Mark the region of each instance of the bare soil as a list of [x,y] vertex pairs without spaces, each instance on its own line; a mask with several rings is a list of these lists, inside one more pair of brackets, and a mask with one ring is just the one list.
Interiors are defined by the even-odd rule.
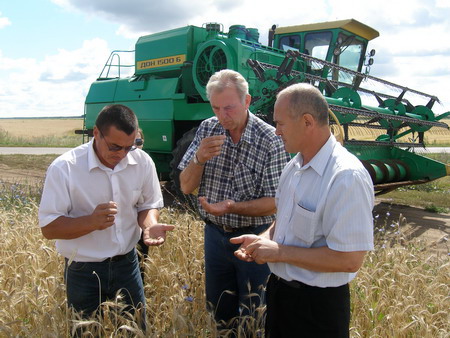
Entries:
[[[381,197],[376,199],[376,204],[373,212],[375,221],[375,230],[382,232],[387,239],[404,241],[417,238],[424,241],[427,249],[447,255],[450,251],[448,240],[450,239],[450,214],[438,214],[426,211],[422,208],[418,207],[395,204]],[[19,183],[36,186],[43,182],[45,175],[45,170],[22,169],[12,168],[5,164],[0,163],[0,182]],[[166,204],[173,201],[173,196],[166,194],[165,198]],[[399,221],[401,217],[405,217],[406,221]]]
[[[400,243],[413,239],[418,239],[424,241],[428,250],[435,251],[446,255],[450,253],[449,243],[450,235],[450,214],[442,213],[439,214],[427,211],[420,207],[395,204],[389,201],[385,201],[381,198],[377,198],[373,213],[375,222],[375,229],[384,229],[388,238],[392,240],[399,240]],[[405,220],[401,221],[402,216]]]

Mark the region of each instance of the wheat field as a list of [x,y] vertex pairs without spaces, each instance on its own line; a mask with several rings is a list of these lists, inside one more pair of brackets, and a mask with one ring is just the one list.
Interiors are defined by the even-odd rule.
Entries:
[[[22,194],[18,185],[14,188],[3,186],[3,198],[0,202],[0,228],[2,232],[0,283],[0,337],[70,337],[72,328],[82,326],[94,336],[110,337],[145,336],[130,319],[114,314],[115,309],[120,308],[120,297],[102,305],[106,313],[105,317],[82,321],[71,315],[67,308],[63,278],[63,260],[56,252],[53,242],[43,238],[38,227],[37,202],[27,198],[28,192]],[[401,233],[402,218],[392,224],[385,224],[380,216],[376,221],[376,250],[368,254],[364,264],[357,277],[351,284],[352,306],[351,337],[448,337],[450,330],[449,311],[449,256],[430,251],[421,242],[405,240]],[[161,222],[175,224],[176,228],[168,237],[164,246],[151,248],[149,256],[145,261],[145,291],[147,302],[147,337],[217,337],[210,315],[205,311],[203,255],[203,223],[191,214],[174,208],[163,208],[161,216]],[[250,337],[261,337],[264,333],[256,328]]]
[[[26,185],[6,183],[0,180],[0,228],[1,232],[0,259],[0,337],[70,337],[73,328],[84,327],[91,336],[114,337],[218,337],[210,314],[205,311],[203,244],[203,223],[199,218],[179,208],[167,207],[162,210],[161,221],[177,226],[163,246],[151,248],[149,256],[145,261],[145,291],[147,302],[147,326],[150,330],[144,335],[130,318],[117,315],[116,310],[121,307],[120,295],[113,301],[101,304],[106,316],[89,320],[80,320],[67,309],[63,276],[64,261],[56,252],[54,242],[44,239],[38,226],[37,212],[41,185],[31,187]],[[450,305],[450,256],[446,253],[433,251],[424,243],[418,240],[410,240],[401,233],[406,220],[401,216],[397,222],[387,222],[387,216],[379,215],[375,219],[376,249],[367,255],[364,264],[355,280],[350,284],[352,301],[351,337],[450,337],[449,309]],[[257,325],[261,317],[254,324],[250,337],[261,337],[265,334]],[[59,130],[72,130],[80,127],[72,125]],[[27,129],[22,125],[17,134]],[[241,331],[237,336],[244,337]],[[0,120],[1,129],[4,121]]]
[[0,128],[9,133],[10,136],[15,137],[43,137],[49,135],[60,137],[68,135],[73,135],[75,130],[83,128],[83,118],[74,118],[66,119],[62,118],[60,119],[0,119]]

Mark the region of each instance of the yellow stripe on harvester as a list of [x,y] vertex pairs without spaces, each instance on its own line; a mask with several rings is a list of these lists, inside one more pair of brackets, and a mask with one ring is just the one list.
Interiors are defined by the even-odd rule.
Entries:
[[149,69],[153,68],[170,66],[183,64],[186,60],[186,55],[184,54],[179,54],[181,55],[177,55],[159,58],[141,61],[137,61],[137,68],[138,70],[143,69]]

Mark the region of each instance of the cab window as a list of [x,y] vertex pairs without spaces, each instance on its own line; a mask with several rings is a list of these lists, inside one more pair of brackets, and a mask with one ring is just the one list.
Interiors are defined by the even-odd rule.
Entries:
[[332,32],[319,32],[315,33],[310,33],[306,34],[305,39],[305,53],[319,59],[326,60],[326,58],[332,36]]
[[[349,35],[340,33],[338,37],[337,44],[333,52],[334,56],[333,62],[337,64],[342,67],[350,69],[354,71],[359,71],[359,66],[361,61],[361,57],[363,52],[364,46],[363,42],[359,41],[354,35]],[[349,74],[342,71],[338,71],[338,77],[336,73],[333,76],[333,80],[336,80],[347,83],[353,83],[353,76]]]
[[295,50],[299,51],[300,49],[300,37],[297,35],[290,35],[288,36],[284,36],[280,39],[279,44],[279,49],[283,50],[284,51],[291,50]]

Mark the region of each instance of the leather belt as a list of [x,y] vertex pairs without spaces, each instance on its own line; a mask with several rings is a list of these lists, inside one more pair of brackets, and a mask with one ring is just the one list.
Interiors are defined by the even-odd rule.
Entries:
[[238,231],[251,231],[256,227],[232,227],[225,225],[219,225],[212,222],[208,220],[205,220],[205,223],[212,226],[217,228],[222,231],[226,233],[230,233]]
[[111,257],[107,258],[101,262],[116,262],[120,261],[124,259],[131,254],[135,253],[133,248],[131,251],[127,253],[122,255],[118,255]]
[[272,274],[276,280],[277,281],[282,283],[290,287],[295,288],[297,289],[310,287],[310,286],[299,281],[291,280],[293,281],[288,281],[274,274]]

